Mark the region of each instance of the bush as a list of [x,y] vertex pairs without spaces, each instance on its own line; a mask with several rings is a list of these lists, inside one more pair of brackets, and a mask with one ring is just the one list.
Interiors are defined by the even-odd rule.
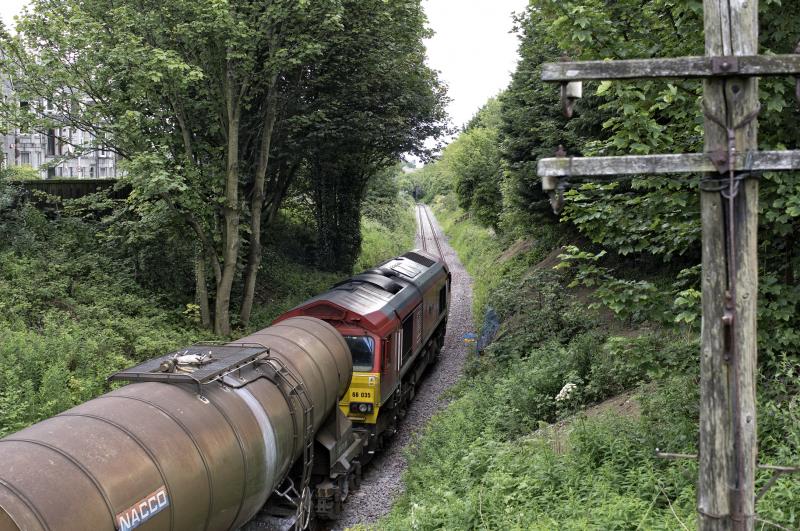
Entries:
[[100,227],[96,223],[73,218],[49,219],[36,209],[24,204],[16,210],[0,213],[0,382],[0,436],[19,429],[107,391],[106,377],[113,372],[196,340],[201,335],[183,315],[181,303],[170,306],[156,293],[146,291],[136,283],[130,262],[117,257],[117,253],[95,237]]

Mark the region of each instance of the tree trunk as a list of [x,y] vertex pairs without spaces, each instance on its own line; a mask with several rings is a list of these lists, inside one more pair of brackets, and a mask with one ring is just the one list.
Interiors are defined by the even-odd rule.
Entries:
[[269,154],[276,115],[277,98],[275,89],[277,77],[273,75],[268,90],[264,124],[261,143],[259,149],[259,155],[251,201],[251,221],[250,242],[247,265],[245,271],[244,291],[240,316],[240,320],[243,326],[247,326],[250,320],[258,271],[262,260],[261,231],[262,213],[265,200],[265,182],[269,161]]
[[317,223],[317,265],[326,270],[351,272],[360,251],[361,240],[360,225],[360,213],[365,181],[359,172],[351,170],[346,164],[324,163],[317,165],[314,181],[315,191],[315,207]]
[[203,250],[199,247],[195,253],[195,277],[196,282],[195,289],[196,299],[200,310],[201,326],[206,329],[211,329],[211,318],[208,297],[206,267],[205,261],[206,259]]
[[232,65],[228,64],[226,68],[226,78],[224,82],[224,94],[226,107],[227,135],[227,156],[225,186],[225,201],[223,207],[223,265],[221,275],[218,281],[215,304],[214,327],[215,333],[219,335],[229,335],[231,331],[230,312],[231,291],[235,274],[239,243],[238,181],[239,175],[239,144],[240,96],[237,92],[232,73]]

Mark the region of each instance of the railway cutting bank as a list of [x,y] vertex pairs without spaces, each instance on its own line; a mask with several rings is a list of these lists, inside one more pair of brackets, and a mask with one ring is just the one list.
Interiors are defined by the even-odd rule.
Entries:
[[[690,335],[641,319],[621,319],[597,304],[603,293],[575,285],[576,273],[560,264],[569,262],[568,248],[575,236],[550,223],[541,223],[520,239],[501,236],[479,224],[458,207],[453,196],[439,196],[432,204],[452,247],[464,260],[465,268],[473,278],[473,321],[466,330],[475,330],[483,350],[479,356],[466,356],[463,375],[447,394],[448,405],[431,419],[419,438],[410,445],[402,485],[389,513],[376,523],[378,529],[495,529],[614,528],[667,529],[692,528],[696,512],[696,462],[689,460],[670,461],[656,457],[655,449],[689,453],[695,448],[698,428],[697,340]],[[789,479],[760,501],[764,511],[785,521],[794,518],[783,504],[791,504],[794,487]],[[771,422],[787,423],[786,414],[776,414]]]

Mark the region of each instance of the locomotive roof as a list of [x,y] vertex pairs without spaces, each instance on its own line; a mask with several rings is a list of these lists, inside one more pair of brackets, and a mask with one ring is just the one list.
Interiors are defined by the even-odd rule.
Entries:
[[365,271],[335,285],[332,289],[305,302],[291,311],[318,306],[328,303],[357,314],[368,322],[359,325],[375,329],[382,325],[385,320],[396,312],[402,318],[416,306],[415,301],[420,300],[422,289],[432,280],[446,270],[443,262],[421,250],[414,250],[392,259],[372,269]]

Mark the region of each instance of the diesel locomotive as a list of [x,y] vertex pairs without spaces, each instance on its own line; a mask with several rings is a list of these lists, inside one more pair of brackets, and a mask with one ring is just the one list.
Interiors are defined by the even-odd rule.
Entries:
[[336,328],[348,344],[353,359],[353,375],[349,389],[339,405],[343,412],[367,438],[367,455],[382,447],[386,437],[395,432],[397,421],[405,415],[405,411],[415,394],[416,386],[426,368],[437,360],[444,341],[450,299],[451,277],[446,264],[440,259],[421,250],[414,250],[337,284],[330,290],[307,301],[278,318],[276,322],[296,316],[309,316],[324,320]]
[[393,431],[415,393],[415,387],[426,367],[435,361],[442,346],[450,298],[450,273],[441,260],[417,249],[353,277],[279,317],[273,325],[230,344],[199,344],[150,360],[110,377],[129,384],[0,440],[0,531],[175,530],[212,530],[258,528],[305,529],[314,515],[332,518],[360,479],[361,467]]

